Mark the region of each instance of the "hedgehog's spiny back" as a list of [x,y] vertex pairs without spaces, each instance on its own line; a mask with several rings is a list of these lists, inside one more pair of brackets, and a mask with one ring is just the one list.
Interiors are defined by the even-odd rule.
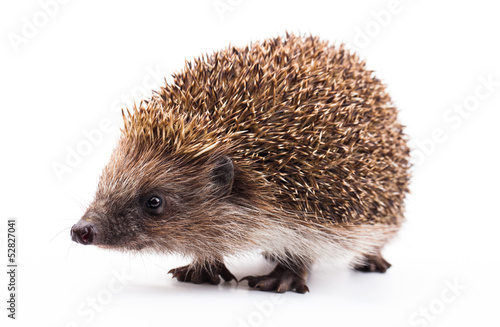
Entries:
[[364,63],[343,49],[331,47],[317,39],[290,36],[268,40],[245,48],[230,48],[185,66],[184,71],[174,76],[174,82],[163,89],[151,101],[142,104],[133,116],[125,119],[126,134],[143,142],[158,142],[172,151],[197,156],[207,155],[212,151],[225,151],[234,161],[236,166],[246,167],[260,185],[259,190],[267,190],[280,206],[288,211],[309,213],[302,217],[314,217],[320,222],[373,223],[399,223],[402,218],[403,202],[408,182],[408,150],[401,126],[396,120],[397,112],[392,105],[383,85],[364,68]]

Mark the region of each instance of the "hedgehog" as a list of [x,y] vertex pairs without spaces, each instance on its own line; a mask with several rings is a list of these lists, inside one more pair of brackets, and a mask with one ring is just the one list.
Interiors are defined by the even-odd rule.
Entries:
[[[240,282],[246,280],[250,288],[264,291],[305,293],[309,291],[306,280],[314,263],[327,261],[365,272],[385,272],[391,265],[382,257],[381,250],[396,234],[404,220],[404,203],[410,178],[409,150],[403,124],[398,121],[398,111],[383,84],[358,56],[343,45],[333,45],[314,36],[287,35],[252,43],[245,47],[232,46],[186,63],[185,67],[149,97],[122,112],[124,121],[120,139],[100,177],[95,197],[82,217],[71,229],[72,240],[81,244],[124,251],[148,251],[154,253],[177,253],[192,259],[191,264],[170,270],[173,277],[183,282],[219,284],[220,280]],[[237,280],[224,264],[230,258],[254,253],[262,254],[276,265],[268,275],[247,276]]]

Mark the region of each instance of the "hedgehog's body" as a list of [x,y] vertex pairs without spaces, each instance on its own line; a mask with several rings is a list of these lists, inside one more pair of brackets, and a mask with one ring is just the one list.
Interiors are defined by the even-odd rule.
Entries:
[[[125,129],[121,140],[101,178],[96,198],[79,226],[74,226],[74,238],[82,243],[122,249],[149,249],[187,254],[195,258],[193,264],[172,271],[179,280],[218,283],[218,274],[227,280],[233,278],[222,263],[225,256],[256,250],[263,251],[278,262],[277,268],[267,276],[247,278],[250,285],[265,290],[289,290],[306,291],[305,280],[307,268],[318,259],[330,257],[352,264],[356,269],[385,271],[387,264],[380,255],[380,249],[398,229],[403,219],[404,199],[409,178],[408,149],[397,114],[383,85],[364,68],[364,63],[341,48],[330,47],[317,39],[288,36],[258,43],[244,49],[230,48],[190,64],[167,86],[125,118]],[[91,242],[82,241],[81,230]]]

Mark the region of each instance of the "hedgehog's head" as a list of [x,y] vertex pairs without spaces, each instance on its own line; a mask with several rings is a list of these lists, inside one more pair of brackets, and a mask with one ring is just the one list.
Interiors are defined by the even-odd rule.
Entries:
[[[151,126],[136,120],[141,118],[139,111],[125,123],[125,131],[107,166],[101,176],[95,198],[80,221],[71,230],[73,240],[82,244],[91,244],[106,248],[129,250],[139,250],[143,249],[178,252],[186,254],[201,253],[211,250],[220,252],[224,242],[220,241],[235,233],[230,232],[234,226],[234,221],[226,218],[238,210],[235,204],[235,168],[232,160],[226,153],[224,144],[220,140],[215,142],[208,136],[207,131],[194,130],[193,120],[176,117],[175,121],[156,120],[156,126]],[[195,138],[202,135],[202,139]]]

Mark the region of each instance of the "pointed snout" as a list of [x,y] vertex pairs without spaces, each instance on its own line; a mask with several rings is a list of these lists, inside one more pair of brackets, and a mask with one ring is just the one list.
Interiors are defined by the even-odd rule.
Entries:
[[71,229],[71,237],[72,241],[85,245],[89,245],[93,243],[96,233],[94,224],[90,222],[83,220],[79,220]]

